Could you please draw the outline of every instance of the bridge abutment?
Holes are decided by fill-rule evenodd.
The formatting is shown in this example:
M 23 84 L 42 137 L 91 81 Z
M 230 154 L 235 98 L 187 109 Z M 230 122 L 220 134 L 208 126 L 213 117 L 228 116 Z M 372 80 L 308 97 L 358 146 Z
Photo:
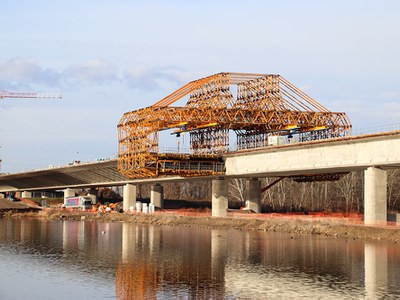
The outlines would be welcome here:
M 259 213 L 261 212 L 261 182 L 256 178 L 248 178 L 246 182 L 246 193 L 247 191 L 246 200 L 246 209 Z
M 159 209 L 163 209 L 164 207 L 164 199 L 163 186 L 162 186 L 159 184 L 154 184 L 156 185 L 152 185 L 151 190 L 150 200 L 151 202 L 154 206 L 155 207 Z
M 134 210 L 136 206 L 136 186 L 131 184 L 125 184 L 123 188 L 123 211 L 126 212 L 130 211 L 130 207 L 133 207 Z
M 223 178 L 219 178 L 212 180 L 212 217 L 226 217 L 227 215 L 228 203 L 228 181 Z
M 364 171 L 364 224 L 369 225 L 386 224 L 387 218 L 387 174 L 384 170 L 374 167 L 370 167 Z

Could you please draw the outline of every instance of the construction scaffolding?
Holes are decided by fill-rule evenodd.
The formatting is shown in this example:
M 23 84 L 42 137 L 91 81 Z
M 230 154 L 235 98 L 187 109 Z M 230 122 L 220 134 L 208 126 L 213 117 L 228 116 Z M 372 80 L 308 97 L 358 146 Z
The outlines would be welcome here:
M 255 148 L 276 145 L 281 137 L 291 141 L 295 136 L 298 142 L 312 140 L 347 136 L 351 131 L 351 124 L 345 112 L 332 112 L 310 97 L 279 75 L 236 73 L 220 73 L 191 82 L 149 107 L 125 113 L 118 125 L 119 151 L 118 167 L 120 172 L 131 178 L 141 178 L 172 174 L 184 176 L 216 175 L 224 173 L 223 169 L 222 154 L 228 152 L 230 147 L 230 133 L 235 133 L 237 150 Z M 190 136 L 190 154 L 159 154 L 159 132 L 172 129 L 176 136 L 188 132 Z M 171 105 L 189 94 L 189 99 L 183 107 L 173 107 Z

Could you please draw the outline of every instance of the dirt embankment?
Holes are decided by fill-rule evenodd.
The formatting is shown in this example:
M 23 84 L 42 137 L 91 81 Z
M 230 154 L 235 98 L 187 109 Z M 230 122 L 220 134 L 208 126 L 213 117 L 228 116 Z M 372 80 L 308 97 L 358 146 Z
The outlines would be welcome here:
M 25 201 L 27 200 L 22 201 L 18 200 L 11 201 L 3 198 L 0 198 L 0 217 L 6 214 L 11 215 L 9 214 L 19 213 L 36 212 L 41 209 L 37 204 L 31 201 Z
M 390 240 L 396 242 L 400 241 L 400 226 L 366 226 L 355 222 L 346 218 L 310 218 L 306 216 L 296 216 L 286 217 L 270 215 L 265 215 L 262 217 L 252 216 L 248 214 L 234 214 L 230 213 L 227 218 L 219 218 L 211 217 L 209 211 L 197 212 L 171 212 L 165 211 L 152 214 L 144 214 L 138 213 L 128 214 L 115 212 L 104 214 L 89 212 L 72 211 L 49 209 L 45 209 L 38 212 L 16 213 L 9 213 L 8 217 L 37 217 L 52 220 L 64 220 L 110 222 L 127 222 L 141 224 L 150 224 L 164 226 L 177 226 L 194 227 L 217 228 L 232 228 L 242 230 L 252 230 L 282 232 L 297 234 L 306 234 L 321 235 L 362 239 Z

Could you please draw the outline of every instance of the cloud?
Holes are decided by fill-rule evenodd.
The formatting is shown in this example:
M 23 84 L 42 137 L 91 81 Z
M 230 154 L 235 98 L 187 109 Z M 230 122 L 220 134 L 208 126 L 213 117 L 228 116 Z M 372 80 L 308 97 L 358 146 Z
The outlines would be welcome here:
M 4 61 L 0 61 L 0 82 L 3 87 L 24 87 L 34 85 L 38 85 L 55 86 L 59 84 L 60 74 L 57 70 L 42 68 L 34 59 L 18 58 L 14 58 Z
M 125 69 L 123 73 L 123 78 L 126 83 L 133 89 L 149 91 L 157 89 L 163 89 L 164 85 L 169 85 L 176 86 L 181 83 L 181 79 L 174 73 L 175 69 L 173 68 L 148 68 L 140 66 L 136 66 Z
M 68 67 L 63 73 L 63 77 L 64 81 L 70 84 L 78 84 L 76 83 L 84 84 L 88 84 L 93 83 L 98 84 L 102 84 L 114 81 L 119 80 L 117 72 L 116 67 L 113 66 L 103 61 L 97 60 L 90 60 L 85 62 Z
M 59 89 L 75 89 L 78 87 L 99 86 L 103 86 L 107 84 L 117 83 L 125 86 L 126 88 L 141 91 L 159 91 L 172 90 L 191 80 L 198 79 L 192 74 L 182 69 L 171 66 L 165 67 L 134 66 L 122 67 L 101 60 L 95 59 L 77 63 L 58 69 L 51 69 L 41 66 L 36 60 L 29 58 L 13 58 L 5 61 L 0 61 L 0 86 L 2 90 L 16 91 L 20 90 L 24 91 L 45 89 L 49 87 Z

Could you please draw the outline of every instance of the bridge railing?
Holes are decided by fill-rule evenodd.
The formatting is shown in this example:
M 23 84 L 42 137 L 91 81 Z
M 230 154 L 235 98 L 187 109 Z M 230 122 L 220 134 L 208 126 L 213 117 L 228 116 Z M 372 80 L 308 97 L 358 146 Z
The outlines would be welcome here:
M 380 133 L 396 131 L 400 131 L 400 124 L 391 124 L 389 125 L 379 126 L 375 127 L 358 129 L 353 129 L 351 135 L 354 136 L 358 136 L 362 135 Z

